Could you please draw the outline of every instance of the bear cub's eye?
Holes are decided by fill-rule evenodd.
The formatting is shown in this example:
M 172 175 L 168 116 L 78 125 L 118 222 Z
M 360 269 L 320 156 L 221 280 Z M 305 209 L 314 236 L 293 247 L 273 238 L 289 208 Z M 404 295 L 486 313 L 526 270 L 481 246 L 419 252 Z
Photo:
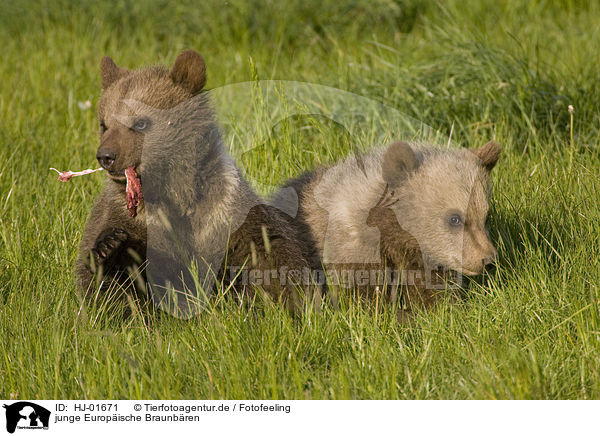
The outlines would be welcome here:
M 460 215 L 456 214 L 454 214 L 449 217 L 449 221 L 450 226 L 454 227 L 458 227 L 462 225 L 463 225 L 463 221 Z
M 150 120 L 146 118 L 142 118 L 137 120 L 136 120 L 132 127 L 132 129 L 136 131 L 141 132 L 145 131 L 149 126 L 150 124 Z
M 108 129 L 105 123 L 103 122 L 105 121 L 100 121 L 100 130 L 101 134 L 102 134 L 108 130 Z

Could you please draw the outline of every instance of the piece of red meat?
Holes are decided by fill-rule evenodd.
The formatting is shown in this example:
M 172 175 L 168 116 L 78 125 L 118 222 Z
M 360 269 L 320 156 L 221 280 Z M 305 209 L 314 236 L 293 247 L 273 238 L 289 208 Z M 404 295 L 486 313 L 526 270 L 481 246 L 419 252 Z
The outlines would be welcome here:
M 58 174 L 58 180 L 62 182 L 68 182 L 72 177 L 85 175 L 88 174 L 104 170 L 101 168 L 93 169 L 89 169 L 81 171 L 75 172 L 69 170 L 67 171 L 60 171 L 54 168 L 50 168 L 50 170 L 55 170 Z
M 130 212 L 130 217 L 135 217 L 137 214 L 137 208 L 143 199 L 143 195 L 141 187 L 141 183 L 133 165 L 125 170 L 125 175 L 127 180 L 126 189 L 127 207 Z M 72 177 L 86 175 L 98 171 L 102 171 L 102 168 L 94 169 L 89 169 L 77 172 L 70 171 L 60 171 L 54 168 L 50 168 L 58 173 L 58 180 L 62 182 L 68 182 Z
M 141 183 L 139 178 L 133 166 L 126 168 L 125 173 L 127 181 L 126 187 L 127 207 L 129 209 L 131 218 L 137 216 L 137 208 L 140 203 L 143 199 L 143 195 L 141 187 Z

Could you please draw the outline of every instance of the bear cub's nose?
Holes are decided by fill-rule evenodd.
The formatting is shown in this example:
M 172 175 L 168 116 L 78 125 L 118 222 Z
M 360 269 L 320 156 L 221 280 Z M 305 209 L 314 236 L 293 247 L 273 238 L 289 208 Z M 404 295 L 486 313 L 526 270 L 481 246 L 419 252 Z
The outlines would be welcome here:
M 489 257 L 482 259 L 483 266 L 486 272 L 488 273 L 492 273 L 495 271 L 496 267 L 497 258 L 497 254 L 496 254 Z
M 116 157 L 115 153 L 99 150 L 96 156 L 96 157 L 102 167 L 107 170 L 111 168 L 114 163 Z

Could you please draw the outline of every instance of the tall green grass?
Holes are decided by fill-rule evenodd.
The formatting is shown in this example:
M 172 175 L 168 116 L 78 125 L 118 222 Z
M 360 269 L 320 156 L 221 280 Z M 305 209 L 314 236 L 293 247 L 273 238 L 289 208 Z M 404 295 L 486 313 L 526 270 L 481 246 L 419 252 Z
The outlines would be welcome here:
M 600 6 L 590 1 L 446 1 L 323 1 L 183 2 L 176 6 L 164 1 L 79 2 L 32 0 L 0 3 L 0 359 L 0 398 L 55 398 L 600 398 L 599 288 L 600 278 L 600 101 L 598 59 Z M 419 314 L 412 325 L 398 325 L 393 308 L 345 299 L 337 310 L 328 307 L 293 318 L 278 305 L 237 306 L 232 302 L 216 302 L 196 319 L 182 322 L 144 307 L 125 320 L 105 308 L 80 305 L 71 272 L 85 219 L 103 176 L 93 175 L 62 185 L 48 167 L 81 169 L 93 165 L 98 141 L 94 111 L 100 89 L 98 65 L 102 56 L 111 55 L 119 65 L 134 67 L 157 63 L 170 64 L 182 48 L 194 48 L 203 54 L 208 64 L 209 88 L 257 78 L 305 81 L 341 88 L 379 101 L 439 130 L 462 146 L 475 147 L 495 138 L 506 150 L 494 175 L 495 192 L 491 218 L 491 233 L 499 248 L 500 268 L 486 285 L 474 285 L 466 302 Z M 260 150 L 234 156 L 250 179 L 270 186 L 319 163 L 335 160 L 352 151 L 352 141 L 330 124 L 297 119 L 277 128 Z M 573 149 L 567 105 L 574 105 Z M 93 110 L 81 111 L 77 102 L 91 100 Z

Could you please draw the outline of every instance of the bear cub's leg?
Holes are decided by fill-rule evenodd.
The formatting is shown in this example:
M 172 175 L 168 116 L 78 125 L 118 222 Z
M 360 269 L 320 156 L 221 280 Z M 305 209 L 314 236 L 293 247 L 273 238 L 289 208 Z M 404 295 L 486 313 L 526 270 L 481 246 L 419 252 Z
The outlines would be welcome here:
M 94 246 L 90 251 L 90 272 L 95 273 L 101 270 L 107 273 L 112 269 L 125 248 L 129 236 L 126 231 L 116 228 L 110 228 L 103 230 L 96 239 Z

